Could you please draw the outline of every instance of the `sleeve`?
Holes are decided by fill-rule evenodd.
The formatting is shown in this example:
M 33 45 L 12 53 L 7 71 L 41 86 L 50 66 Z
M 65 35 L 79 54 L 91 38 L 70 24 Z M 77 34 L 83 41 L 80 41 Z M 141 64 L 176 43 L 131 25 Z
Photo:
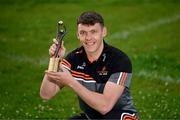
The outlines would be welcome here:
M 130 59 L 126 56 L 122 57 L 119 57 L 115 59 L 116 60 L 111 63 L 115 63 L 112 66 L 112 73 L 108 81 L 112 82 L 116 84 L 124 86 L 129 88 L 130 86 L 130 84 L 132 76 L 132 65 Z

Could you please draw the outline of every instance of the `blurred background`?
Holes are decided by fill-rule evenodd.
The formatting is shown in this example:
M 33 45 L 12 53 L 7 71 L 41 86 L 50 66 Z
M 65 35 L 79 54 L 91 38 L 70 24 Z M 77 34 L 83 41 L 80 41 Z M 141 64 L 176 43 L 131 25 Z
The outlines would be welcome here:
M 0 0 L 0 119 L 33 119 L 38 118 L 45 119 L 52 118 L 65 119 L 72 115 L 80 113 L 81 111 L 78 106 L 77 98 L 74 92 L 68 88 L 63 89 L 61 94 L 59 94 L 49 101 L 42 100 L 39 95 L 40 86 L 44 73 L 48 66 L 49 59 L 48 50 L 52 42 L 52 39 L 56 37 L 56 29 L 58 20 L 63 20 L 68 30 L 68 34 L 64 38 L 67 53 L 79 46 L 79 42 L 76 36 L 76 18 L 84 11 L 97 11 L 104 17 L 105 23 L 108 29 L 108 34 L 105 40 L 110 44 L 124 51 L 131 58 L 133 65 L 133 75 L 131 87 L 131 92 L 136 107 L 140 113 L 142 120 L 153 119 L 180 119 L 180 96 L 179 92 L 180 88 L 180 17 L 180 0 L 91 0 Z

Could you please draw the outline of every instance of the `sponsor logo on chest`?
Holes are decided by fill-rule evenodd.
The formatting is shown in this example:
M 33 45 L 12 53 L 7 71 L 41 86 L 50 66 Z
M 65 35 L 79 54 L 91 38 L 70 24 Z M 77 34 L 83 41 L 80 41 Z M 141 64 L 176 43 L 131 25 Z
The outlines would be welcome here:
M 77 68 L 78 69 L 84 70 L 85 66 L 86 68 L 86 63 L 84 61 L 82 65 L 78 65 Z
M 104 67 L 99 71 L 97 71 L 100 76 L 104 76 L 108 75 L 108 70 L 107 72 L 106 66 L 102 66 Z

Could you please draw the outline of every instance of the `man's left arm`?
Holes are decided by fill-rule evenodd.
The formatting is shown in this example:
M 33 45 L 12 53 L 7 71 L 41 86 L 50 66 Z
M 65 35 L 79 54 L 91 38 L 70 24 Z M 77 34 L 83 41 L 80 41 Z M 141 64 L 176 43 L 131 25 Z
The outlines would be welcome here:
M 110 111 L 114 106 L 117 101 L 121 95 L 124 89 L 124 86 L 118 85 L 112 82 L 107 82 L 105 86 L 104 90 L 102 94 L 100 93 L 94 92 L 89 90 L 83 86 L 78 82 L 74 80 L 74 81 L 69 84 L 69 85 L 78 95 L 82 99 L 91 107 L 98 111 L 99 112 L 104 115 Z

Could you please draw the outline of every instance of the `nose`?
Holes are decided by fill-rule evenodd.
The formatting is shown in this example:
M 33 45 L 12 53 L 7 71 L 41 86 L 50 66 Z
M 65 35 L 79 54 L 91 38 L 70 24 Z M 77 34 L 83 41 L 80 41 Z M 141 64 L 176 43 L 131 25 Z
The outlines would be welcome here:
M 90 33 L 87 33 L 85 37 L 86 40 L 91 40 L 92 36 Z

